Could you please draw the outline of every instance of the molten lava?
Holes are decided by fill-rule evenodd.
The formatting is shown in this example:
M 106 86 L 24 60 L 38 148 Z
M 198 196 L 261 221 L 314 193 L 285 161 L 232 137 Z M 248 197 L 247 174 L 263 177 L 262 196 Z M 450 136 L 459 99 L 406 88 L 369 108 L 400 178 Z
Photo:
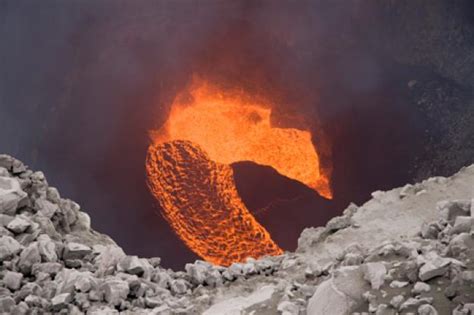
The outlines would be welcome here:
M 279 128 L 271 125 L 271 110 L 269 104 L 252 102 L 250 98 L 242 93 L 233 93 L 225 94 L 216 87 L 204 82 L 200 81 L 194 83 L 189 92 L 179 95 L 172 104 L 171 111 L 167 120 L 162 128 L 153 134 L 154 142 L 159 143 L 175 140 L 188 140 L 202 147 L 212 160 L 220 163 L 229 164 L 240 161 L 251 161 L 261 165 L 270 166 L 277 170 L 280 174 L 301 182 L 317 191 L 321 196 L 331 199 L 332 195 L 328 178 L 320 169 L 319 157 L 311 140 L 311 132 L 290 128 Z
M 213 162 L 199 146 L 188 141 L 175 141 L 151 145 L 147 157 L 147 169 L 150 189 L 159 200 L 165 212 L 165 216 L 172 227 L 186 244 L 190 248 L 207 261 L 220 265 L 229 265 L 234 262 L 241 261 L 248 257 L 258 257 L 266 255 L 278 255 L 283 252 L 273 241 L 268 233 L 256 220 L 242 202 L 237 192 L 233 178 L 233 170 L 229 165 Z
M 272 167 L 283 175 L 303 183 L 317 191 L 320 195 L 330 199 L 332 195 L 328 177 L 320 169 L 319 158 L 308 131 L 291 128 L 278 128 L 271 124 L 271 108 L 265 101 L 252 99 L 241 92 L 224 92 L 217 87 L 198 80 L 186 91 L 177 96 L 172 104 L 169 116 L 162 128 L 152 134 L 152 143 L 148 150 L 146 166 L 150 190 L 159 201 L 163 209 L 164 216 L 181 239 L 195 252 L 206 260 L 216 264 L 226 265 L 252 257 L 257 258 L 264 255 L 277 255 L 283 252 L 274 242 L 267 231 L 256 220 L 242 202 L 236 189 L 232 169 L 229 164 L 240 161 L 249 161 Z

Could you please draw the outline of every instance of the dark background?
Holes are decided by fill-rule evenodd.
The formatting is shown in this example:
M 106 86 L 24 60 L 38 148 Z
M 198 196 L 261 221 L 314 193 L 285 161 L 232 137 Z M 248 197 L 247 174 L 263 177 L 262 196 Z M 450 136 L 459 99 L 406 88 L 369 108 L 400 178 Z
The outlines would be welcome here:
M 244 201 L 283 248 L 294 251 L 298 236 L 304 227 L 320 225 L 341 212 L 352 201 L 361 204 L 369 198 L 372 191 L 391 188 L 435 175 L 449 175 L 474 161 L 474 112 L 472 90 L 474 83 L 474 3 L 470 1 L 363 1 L 353 0 L 311 1 L 256 1 L 192 0 L 160 1 L 74 0 L 69 1 L 0 0 L 0 152 L 15 156 L 36 169 L 44 171 L 51 185 L 58 187 L 63 196 L 77 201 L 90 214 L 94 229 L 109 235 L 130 254 L 162 257 L 164 265 L 177 268 L 196 258 L 172 232 L 159 213 L 159 207 L 146 189 L 144 165 L 149 130 L 158 128 L 163 122 L 173 96 L 197 73 L 220 84 L 242 87 L 250 91 L 263 91 L 275 98 L 275 120 L 297 115 L 305 117 L 304 124 L 312 129 L 315 144 L 321 148 L 323 162 L 333 164 L 334 201 L 326 201 L 302 185 L 276 174 L 272 169 L 245 162 L 234 165 L 237 186 Z M 296 128 L 299 122 L 286 122 Z

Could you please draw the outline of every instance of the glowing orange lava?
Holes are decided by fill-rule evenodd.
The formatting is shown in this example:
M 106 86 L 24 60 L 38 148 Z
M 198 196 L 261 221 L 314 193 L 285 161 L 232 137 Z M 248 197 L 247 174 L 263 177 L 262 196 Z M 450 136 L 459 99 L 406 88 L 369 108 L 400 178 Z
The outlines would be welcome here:
M 172 227 L 189 248 L 206 260 L 215 264 L 227 266 L 234 262 L 242 261 L 249 257 L 260 257 L 266 255 L 277 255 L 282 254 L 282 250 L 274 243 L 269 234 L 256 220 L 242 202 L 237 192 L 233 178 L 233 170 L 229 165 L 217 163 L 210 160 L 206 153 L 196 145 L 188 141 L 175 140 L 161 144 L 154 144 L 150 146 L 147 157 L 147 169 L 150 189 L 159 200 L 164 210 L 165 217 Z
M 175 140 L 188 140 L 202 147 L 212 160 L 220 163 L 229 164 L 240 161 L 250 161 L 263 165 L 270 166 L 277 170 L 280 174 L 301 182 L 317 191 L 321 196 L 331 199 L 332 195 L 328 178 L 320 169 L 319 157 L 311 140 L 311 132 L 292 128 L 279 128 L 271 125 L 271 109 L 269 104 L 256 103 L 242 93 L 225 94 L 216 87 L 201 81 L 197 81 L 191 86 L 189 94 L 183 93 L 176 98 L 172 105 L 170 114 L 163 127 L 157 132 L 153 134 L 154 142 L 159 143 Z
M 332 195 L 328 178 L 320 169 L 319 158 L 308 131 L 291 128 L 278 128 L 271 124 L 271 107 L 262 100 L 256 101 L 241 92 L 224 92 L 217 87 L 197 79 L 190 88 L 176 97 L 172 105 L 168 118 L 160 130 L 152 132 L 152 143 L 148 150 L 146 166 L 150 190 L 159 201 L 163 209 L 164 216 L 181 239 L 195 252 L 206 260 L 215 264 L 226 265 L 252 257 L 257 258 L 264 255 L 277 255 L 283 252 L 274 242 L 267 231 L 256 220 L 242 202 L 236 190 L 232 169 L 229 164 L 240 161 L 250 161 L 272 167 L 283 175 L 303 183 L 317 191 L 320 195 L 330 199 Z

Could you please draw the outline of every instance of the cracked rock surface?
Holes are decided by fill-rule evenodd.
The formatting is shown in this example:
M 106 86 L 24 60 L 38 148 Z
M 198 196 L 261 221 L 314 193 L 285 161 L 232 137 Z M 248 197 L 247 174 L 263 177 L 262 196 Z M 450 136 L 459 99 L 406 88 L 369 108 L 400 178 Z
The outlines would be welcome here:
M 251 258 L 226 268 L 201 261 L 186 265 L 184 271 L 174 271 L 161 267 L 159 258 L 142 258 L 128 255 L 108 237 L 91 229 L 89 216 L 73 201 L 61 198 L 57 189 L 49 186 L 43 173 L 31 171 L 19 161 L 7 155 L 0 155 L 0 313 L 6 314 L 243 314 L 327 315 L 350 314 L 442 314 L 465 315 L 474 314 L 474 166 L 467 167 L 449 178 L 439 177 L 385 192 L 375 192 L 372 199 L 362 206 L 350 205 L 341 217 L 334 218 L 324 227 L 306 229 L 302 232 L 297 252 L 255 260 Z

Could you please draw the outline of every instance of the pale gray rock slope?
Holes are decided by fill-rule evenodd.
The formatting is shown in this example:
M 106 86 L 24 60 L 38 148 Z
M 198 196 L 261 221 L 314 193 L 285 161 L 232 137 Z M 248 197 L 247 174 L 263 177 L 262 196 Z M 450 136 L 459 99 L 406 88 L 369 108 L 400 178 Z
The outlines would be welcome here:
M 314 256 L 322 263 L 335 259 L 352 243 L 356 242 L 360 245 L 370 248 L 378 245 L 388 240 L 399 240 L 416 235 L 419 231 L 420 226 L 425 222 L 436 220 L 439 214 L 436 210 L 437 203 L 444 200 L 469 199 L 474 197 L 474 167 L 471 166 L 449 178 L 435 177 L 414 185 L 408 185 L 385 192 L 379 191 L 372 193 L 372 199 L 360 207 L 351 206 L 346 211 L 344 219 L 347 223 L 346 227 L 335 232 L 327 230 L 342 218 L 336 218 L 329 222 L 326 228 L 311 229 L 304 231 L 299 241 L 298 251 Z M 314 237 L 320 233 L 322 240 L 315 241 Z
M 19 161 L 5 155 L 0 156 L 0 314 L 203 314 L 209 315 L 242 314 L 329 315 L 348 314 L 444 314 L 465 315 L 474 314 L 474 166 L 467 167 L 449 178 L 432 178 L 415 185 L 409 185 L 386 192 L 375 192 L 371 200 L 360 206 L 350 205 L 341 217 L 334 218 L 324 227 L 306 229 L 301 234 L 297 252 L 234 264 L 226 268 L 199 261 L 186 265 L 184 271 L 173 271 L 160 266 L 160 259 L 129 256 L 107 236 L 96 232 L 91 228 L 89 216 L 74 202 L 60 197 L 58 190 L 48 186 L 44 173 L 31 171 Z

